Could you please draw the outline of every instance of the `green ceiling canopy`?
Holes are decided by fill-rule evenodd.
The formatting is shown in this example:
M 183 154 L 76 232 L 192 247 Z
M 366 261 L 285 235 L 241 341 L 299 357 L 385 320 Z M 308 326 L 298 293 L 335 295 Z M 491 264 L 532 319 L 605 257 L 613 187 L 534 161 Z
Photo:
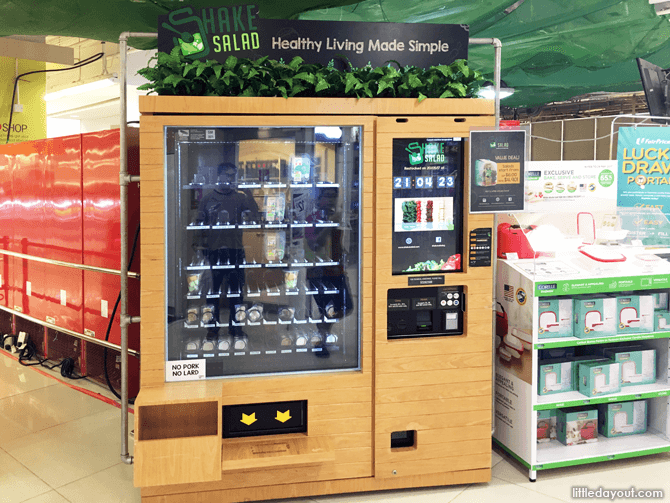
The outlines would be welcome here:
M 502 78 L 518 92 L 503 102 L 507 106 L 529 106 L 568 99 L 574 96 L 597 91 L 614 92 L 642 90 L 634 57 L 641 57 L 663 67 L 670 67 L 670 23 L 667 16 L 658 16 L 647 0 L 479 0 L 368 0 L 361 2 L 346 0 L 299 0 L 285 1 L 259 0 L 261 15 L 268 18 L 297 18 L 308 20 L 329 20 L 463 24 L 470 25 L 470 37 L 498 38 L 503 42 L 502 59 Z M 0 0 L 0 35 L 62 35 L 117 42 L 120 32 L 156 32 L 156 17 L 182 5 L 190 5 L 196 8 L 240 4 L 240 0 L 230 1 L 196 0 L 182 2 L 163 0 L 34 0 L 28 1 Z M 491 46 L 470 46 L 470 65 L 487 74 L 492 74 L 493 50 Z M 131 45 L 140 48 L 156 47 L 153 39 L 131 40 Z

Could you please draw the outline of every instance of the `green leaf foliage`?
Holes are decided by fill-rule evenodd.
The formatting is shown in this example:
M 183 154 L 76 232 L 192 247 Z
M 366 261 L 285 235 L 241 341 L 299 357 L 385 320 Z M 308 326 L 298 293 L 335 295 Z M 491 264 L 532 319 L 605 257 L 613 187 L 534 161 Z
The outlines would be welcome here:
M 440 65 L 424 69 L 410 66 L 402 67 L 395 61 L 389 61 L 387 66 L 374 68 L 368 65 L 362 68 L 350 68 L 346 71 L 336 70 L 333 64 L 324 65 L 306 63 L 301 57 L 295 57 L 289 64 L 264 57 L 254 60 L 229 56 L 223 64 L 213 60 L 205 61 L 193 61 L 185 59 L 178 47 L 169 54 L 159 53 L 150 62 L 149 66 L 137 72 L 149 81 L 138 88 L 160 95 L 280 97 L 396 97 L 417 98 L 420 102 L 427 98 L 474 97 L 484 82 L 483 75 L 469 67 L 466 60 L 458 60 L 450 65 Z

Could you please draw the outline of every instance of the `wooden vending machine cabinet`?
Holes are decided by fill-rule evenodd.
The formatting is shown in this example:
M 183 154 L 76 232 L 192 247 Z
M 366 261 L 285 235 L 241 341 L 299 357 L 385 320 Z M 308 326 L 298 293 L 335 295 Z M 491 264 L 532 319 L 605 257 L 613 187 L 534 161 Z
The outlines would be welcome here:
M 135 404 L 135 485 L 142 488 L 142 501 L 167 503 L 196 498 L 200 502 L 256 500 L 413 487 L 484 482 L 490 480 L 492 301 L 490 251 L 483 261 L 470 252 L 476 239 L 491 238 L 492 216 L 467 214 L 469 127 L 494 125 L 493 102 L 484 100 L 328 99 L 143 97 L 140 102 L 142 291 L 141 296 L 141 390 Z

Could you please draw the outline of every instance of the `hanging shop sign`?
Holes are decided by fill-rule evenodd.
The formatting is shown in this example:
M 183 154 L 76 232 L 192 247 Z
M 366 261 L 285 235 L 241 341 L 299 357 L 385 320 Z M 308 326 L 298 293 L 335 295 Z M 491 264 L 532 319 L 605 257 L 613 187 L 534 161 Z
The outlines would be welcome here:
M 470 131 L 470 213 L 482 213 L 519 212 L 524 211 L 525 205 L 524 191 L 525 169 L 526 133 L 522 130 L 493 130 L 489 131 Z
M 374 67 L 382 66 L 393 59 L 403 66 L 427 67 L 451 63 L 458 59 L 467 59 L 468 40 L 468 25 L 444 25 L 440 24 L 355 22 L 264 19 L 259 16 L 257 4 L 211 7 L 198 9 L 188 6 L 182 6 L 166 15 L 158 17 L 158 50 L 169 53 L 177 45 L 187 58 L 225 61 L 230 55 L 254 59 L 264 56 L 288 62 L 296 56 L 300 56 L 307 62 L 327 65 L 330 61 L 344 59 L 356 67 L 363 67 L 369 63 Z

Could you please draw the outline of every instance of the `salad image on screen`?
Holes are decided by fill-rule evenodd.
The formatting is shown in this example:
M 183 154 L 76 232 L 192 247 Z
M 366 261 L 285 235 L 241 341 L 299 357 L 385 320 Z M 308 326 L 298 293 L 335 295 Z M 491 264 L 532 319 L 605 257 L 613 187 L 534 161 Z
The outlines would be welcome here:
M 395 199 L 395 232 L 410 231 L 445 230 L 450 231 L 454 229 L 453 214 L 453 198 L 447 197 L 443 198 L 421 199 Z

